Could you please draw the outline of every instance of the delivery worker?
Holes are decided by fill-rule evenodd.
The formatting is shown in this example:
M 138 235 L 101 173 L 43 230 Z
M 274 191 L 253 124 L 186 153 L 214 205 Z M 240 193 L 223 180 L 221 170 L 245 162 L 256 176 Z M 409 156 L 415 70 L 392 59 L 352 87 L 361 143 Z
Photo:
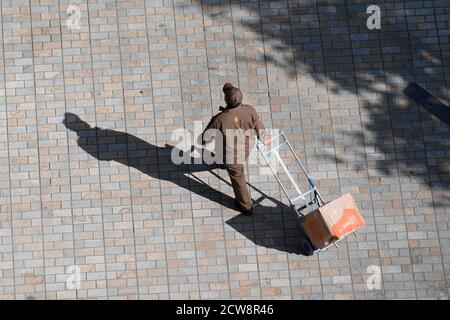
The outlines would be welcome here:
M 245 180 L 244 163 L 248 158 L 250 152 L 257 138 L 266 144 L 270 144 L 270 139 L 265 139 L 265 130 L 260 117 L 253 106 L 242 104 L 243 97 L 241 91 L 230 83 L 226 83 L 223 87 L 223 91 L 225 98 L 226 107 L 220 109 L 223 111 L 213 117 L 202 134 L 202 144 L 207 144 L 213 140 L 217 133 L 222 135 L 221 139 L 222 143 L 216 144 L 216 147 L 222 147 L 222 156 L 224 167 L 227 171 L 229 175 L 235 195 L 235 200 L 240 212 L 247 214 L 252 214 L 253 208 L 249 191 Z

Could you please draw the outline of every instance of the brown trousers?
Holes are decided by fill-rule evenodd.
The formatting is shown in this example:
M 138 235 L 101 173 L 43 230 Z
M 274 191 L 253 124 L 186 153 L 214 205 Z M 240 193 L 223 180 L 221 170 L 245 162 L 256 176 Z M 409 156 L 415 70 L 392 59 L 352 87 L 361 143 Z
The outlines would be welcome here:
M 237 202 L 244 208 L 250 210 L 252 205 L 252 202 L 245 178 L 244 168 L 243 164 L 226 164 L 225 167 L 230 177 L 230 178 Z

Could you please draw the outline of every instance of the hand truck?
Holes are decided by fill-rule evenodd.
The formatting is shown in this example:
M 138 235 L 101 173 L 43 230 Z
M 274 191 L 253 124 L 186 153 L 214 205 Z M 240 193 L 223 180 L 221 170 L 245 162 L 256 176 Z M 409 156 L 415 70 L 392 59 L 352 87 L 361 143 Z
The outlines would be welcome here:
M 324 200 L 315 184 L 292 147 L 283 131 L 279 131 L 279 133 L 271 137 L 272 144 L 267 146 L 259 140 L 256 145 L 258 150 L 263 157 L 266 163 L 269 167 L 290 203 L 290 207 L 297 219 L 298 219 L 326 204 Z M 310 188 L 304 192 L 299 187 L 279 153 L 280 148 L 286 146 L 291 151 L 306 177 Z M 284 171 L 295 190 L 295 194 L 290 194 L 283 184 L 277 173 L 279 171 L 274 167 L 269 159 L 275 159 Z M 334 244 L 337 248 L 337 244 L 342 238 L 338 239 L 325 247 L 317 249 L 314 248 L 305 234 L 305 239 L 302 239 L 302 245 L 305 252 L 312 253 L 319 252 L 328 248 Z M 274 141 L 279 142 L 273 145 Z M 280 137 L 284 141 L 280 142 Z

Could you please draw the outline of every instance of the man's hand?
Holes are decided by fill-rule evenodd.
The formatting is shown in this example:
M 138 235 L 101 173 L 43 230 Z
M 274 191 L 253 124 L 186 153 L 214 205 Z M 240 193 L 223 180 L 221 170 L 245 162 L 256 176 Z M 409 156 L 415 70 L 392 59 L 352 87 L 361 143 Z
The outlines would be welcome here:
M 263 143 L 267 146 L 272 144 L 272 142 L 271 138 L 268 138 L 264 140 Z

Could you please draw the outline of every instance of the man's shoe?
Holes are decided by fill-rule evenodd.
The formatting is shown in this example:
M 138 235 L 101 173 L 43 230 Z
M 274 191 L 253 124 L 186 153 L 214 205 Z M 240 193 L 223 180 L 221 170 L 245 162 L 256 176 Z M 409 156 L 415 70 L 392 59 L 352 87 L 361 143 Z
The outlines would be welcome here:
M 235 200 L 235 204 L 240 212 L 243 214 L 248 215 L 252 215 L 253 213 L 253 204 L 250 209 L 247 209 L 243 207 L 240 203 Z
M 242 214 L 247 215 L 252 215 L 253 213 L 253 207 L 249 208 L 251 209 L 243 209 L 241 212 Z

